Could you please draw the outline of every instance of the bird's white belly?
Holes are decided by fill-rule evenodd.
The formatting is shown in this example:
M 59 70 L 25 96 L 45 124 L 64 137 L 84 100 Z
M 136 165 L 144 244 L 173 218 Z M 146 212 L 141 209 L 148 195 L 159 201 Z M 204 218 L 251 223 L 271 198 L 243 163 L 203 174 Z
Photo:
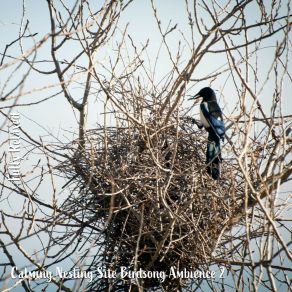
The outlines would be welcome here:
M 209 122 L 207 121 L 201 110 L 200 111 L 200 117 L 201 123 L 205 128 L 209 128 L 210 126 Z

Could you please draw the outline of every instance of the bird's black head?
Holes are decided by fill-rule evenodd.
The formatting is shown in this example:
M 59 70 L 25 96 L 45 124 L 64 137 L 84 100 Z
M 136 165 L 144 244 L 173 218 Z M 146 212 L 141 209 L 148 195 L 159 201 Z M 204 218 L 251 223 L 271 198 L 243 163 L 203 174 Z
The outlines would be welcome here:
M 216 96 L 214 90 L 213 90 L 209 87 L 205 87 L 201 89 L 194 97 L 194 99 L 200 97 L 204 98 L 203 99 L 203 103 L 204 102 L 216 101 Z

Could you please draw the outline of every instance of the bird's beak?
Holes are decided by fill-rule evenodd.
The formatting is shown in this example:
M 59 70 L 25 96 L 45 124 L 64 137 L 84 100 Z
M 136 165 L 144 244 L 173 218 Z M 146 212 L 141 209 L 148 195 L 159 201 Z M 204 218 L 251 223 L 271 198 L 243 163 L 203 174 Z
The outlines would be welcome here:
M 189 100 L 193 100 L 198 98 L 202 96 L 198 93 L 196 95 L 188 99 Z

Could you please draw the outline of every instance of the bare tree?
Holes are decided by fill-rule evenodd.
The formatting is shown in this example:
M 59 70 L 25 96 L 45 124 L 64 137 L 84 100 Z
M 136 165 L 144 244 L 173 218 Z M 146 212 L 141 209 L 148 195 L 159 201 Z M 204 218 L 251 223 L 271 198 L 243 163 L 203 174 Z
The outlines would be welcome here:
M 152 49 L 154 40 L 150 39 L 141 44 L 130 32 L 136 23 L 125 21 L 132 6 L 143 7 L 135 1 L 110 0 L 98 5 L 93 1 L 79 0 L 69 4 L 64 1 L 47 0 L 43 13 L 47 17 L 48 31 L 41 35 L 30 23 L 27 8 L 23 3 L 18 35 L 4 47 L 1 56 L 1 100 L 0 111 L 2 116 L 1 167 L 1 285 L 4 292 L 21 285 L 26 292 L 38 289 L 105 291 L 170 291 L 221 290 L 254 291 L 264 289 L 274 291 L 288 291 L 291 286 L 291 219 L 289 215 L 291 200 L 291 116 L 287 97 L 291 86 L 290 64 L 291 44 L 289 37 L 291 26 L 291 0 L 268 3 L 261 1 L 182 1 L 178 21 L 175 16 L 164 16 L 163 5 L 152 0 L 148 4 L 161 41 L 155 56 Z M 222 150 L 223 161 L 221 180 L 215 181 L 207 174 L 205 162 L 206 133 L 190 123 L 189 116 L 195 117 L 197 106 L 186 100 L 207 84 L 216 90 L 224 109 L 227 134 Z M 63 99 L 76 122 L 73 130 L 64 130 L 65 135 L 58 135 L 46 129 L 42 121 L 34 121 L 46 134 L 41 135 L 23 124 L 25 109 L 45 109 L 48 103 L 59 105 L 57 99 Z M 98 126 L 88 126 L 91 114 L 98 112 Z

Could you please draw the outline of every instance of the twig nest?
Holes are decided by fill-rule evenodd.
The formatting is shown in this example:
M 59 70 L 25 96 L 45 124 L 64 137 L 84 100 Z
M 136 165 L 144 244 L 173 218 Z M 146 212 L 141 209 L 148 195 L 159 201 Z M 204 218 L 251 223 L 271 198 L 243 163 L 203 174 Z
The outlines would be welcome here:
M 88 222 L 95 222 L 101 229 L 102 245 L 97 256 L 93 259 L 89 268 L 93 270 L 102 267 L 115 273 L 113 279 L 95 277 L 89 288 L 96 290 L 112 287 L 117 290 L 140 285 L 145 288 L 163 287 L 167 289 L 178 289 L 184 285 L 186 279 L 166 277 L 162 284 L 161 279 L 150 277 L 134 279 L 121 275 L 121 268 L 133 271 L 163 271 L 168 276 L 171 268 L 181 270 L 193 270 L 210 261 L 212 253 L 225 223 L 233 216 L 238 204 L 234 196 L 234 190 L 239 189 L 240 180 L 231 164 L 223 162 L 221 180 L 215 181 L 206 173 L 205 157 L 207 138 L 203 131 L 195 131 L 184 121 L 178 125 L 156 129 L 131 127 L 123 128 L 101 128 L 88 132 L 86 136 L 86 149 L 75 153 L 72 159 L 61 166 L 62 171 L 70 178 L 74 177 L 74 191 L 79 194 L 63 205 L 67 208 L 74 206 L 77 214 L 82 214 L 82 218 Z

